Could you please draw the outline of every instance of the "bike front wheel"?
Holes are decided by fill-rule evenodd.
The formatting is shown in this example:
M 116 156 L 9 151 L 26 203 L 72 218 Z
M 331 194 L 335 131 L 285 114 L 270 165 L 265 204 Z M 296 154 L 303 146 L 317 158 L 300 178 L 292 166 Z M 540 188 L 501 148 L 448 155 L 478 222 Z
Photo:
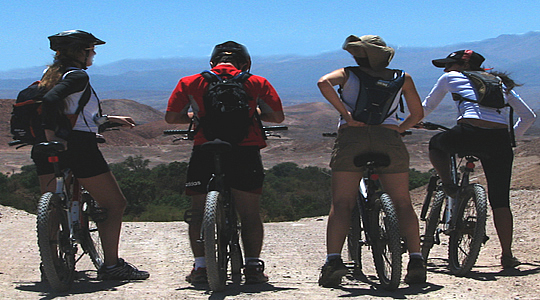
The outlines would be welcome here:
M 376 199 L 377 199 L 373 208 L 369 213 L 370 223 L 370 230 L 369 234 L 372 242 L 372 253 L 374 257 L 374 261 L 380 283 L 383 289 L 392 291 L 397 289 L 400 283 L 402 263 L 402 248 L 397 215 L 391 199 L 389 195 L 385 193 L 380 193 Z
M 209 286 L 212 291 L 222 291 L 225 287 L 227 276 L 227 242 L 224 237 L 223 229 L 225 222 L 222 194 L 216 191 L 212 191 L 207 194 L 204 214 L 202 231 L 205 249 L 205 256 L 207 268 L 207 273 Z
M 38 243 L 41 259 L 42 269 L 49 283 L 53 289 L 60 292 L 68 290 L 74 278 L 75 266 L 75 246 L 71 240 L 66 208 L 65 208 L 59 195 L 49 192 L 41 196 L 38 204 L 37 219 L 37 233 Z
M 430 251 L 435 243 L 436 231 L 438 227 L 441 220 L 441 214 L 442 206 L 446 197 L 446 196 L 442 190 L 438 190 L 435 194 L 434 198 L 432 202 L 431 209 L 428 216 L 426 220 L 424 235 L 422 241 L 421 249 L 424 260 L 426 263 L 428 258 Z
M 450 231 L 449 248 L 449 267 L 451 272 L 456 275 L 462 276 L 471 270 L 475 263 L 479 254 L 480 249 L 486 238 L 485 228 L 487 216 L 487 202 L 485 189 L 480 184 L 471 184 L 459 193 L 459 199 L 455 215 L 454 228 Z

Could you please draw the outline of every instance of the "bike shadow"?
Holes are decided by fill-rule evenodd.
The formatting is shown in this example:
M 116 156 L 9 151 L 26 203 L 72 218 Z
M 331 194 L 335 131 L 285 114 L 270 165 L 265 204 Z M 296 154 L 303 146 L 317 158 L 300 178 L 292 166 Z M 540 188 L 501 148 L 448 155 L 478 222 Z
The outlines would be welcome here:
M 226 286 L 224 291 L 217 292 L 213 292 L 209 290 L 208 284 L 199 284 L 183 288 L 178 288 L 177 291 L 188 290 L 206 291 L 206 294 L 210 295 L 208 299 L 211 300 L 218 300 L 241 295 L 250 294 L 255 294 L 265 292 L 275 292 L 291 290 L 296 290 L 296 288 L 284 287 L 277 287 L 270 283 L 255 284 L 251 284 L 247 285 L 238 283 L 230 283 Z
M 427 282 L 422 284 L 406 285 L 393 291 L 386 290 L 381 287 L 380 284 L 376 283 L 376 276 L 368 275 L 369 276 L 347 275 L 347 282 L 343 282 L 343 285 L 336 288 L 348 293 L 339 297 L 356 297 L 360 296 L 387 297 L 397 299 L 407 299 L 411 296 L 416 296 L 430 293 L 443 289 L 443 286 Z M 369 285 L 366 287 L 362 286 L 365 284 Z
M 75 279 L 68 291 L 62 292 L 55 292 L 46 281 L 32 282 L 19 282 L 17 287 L 14 288 L 22 291 L 39 293 L 42 297 L 42 300 L 61 298 L 72 295 L 76 295 L 89 294 L 100 291 L 115 291 L 117 287 L 121 286 L 134 281 L 128 281 L 104 280 L 106 281 L 97 280 L 97 271 L 75 271 Z
M 518 277 L 527 276 L 540 273 L 540 261 L 536 261 L 531 263 L 526 262 L 515 268 L 507 269 L 503 269 L 498 265 L 475 265 L 472 270 L 462 277 L 480 281 L 495 281 L 501 277 Z M 440 263 L 436 263 L 431 258 L 427 265 L 428 272 L 443 274 L 454 276 L 448 268 L 448 263 L 447 259 L 435 259 L 442 262 Z M 496 271 L 492 270 L 494 269 L 499 269 Z

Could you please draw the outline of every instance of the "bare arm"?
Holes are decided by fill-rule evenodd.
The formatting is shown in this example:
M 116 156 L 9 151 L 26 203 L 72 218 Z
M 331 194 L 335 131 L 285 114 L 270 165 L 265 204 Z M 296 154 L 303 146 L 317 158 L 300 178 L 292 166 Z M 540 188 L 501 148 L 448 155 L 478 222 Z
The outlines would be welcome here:
M 350 112 L 346 108 L 333 86 L 344 84 L 347 80 L 347 75 L 344 68 L 342 68 L 325 75 L 318 80 L 317 85 L 319 89 L 320 89 L 321 93 L 330 104 L 332 104 L 349 126 L 365 126 L 364 122 L 359 122 L 354 120 Z
M 193 114 L 192 112 L 180 113 L 177 112 L 167 111 L 165 115 L 165 121 L 170 124 L 188 124 L 190 123 L 192 118 L 193 118 Z
M 403 132 L 415 125 L 422 120 L 424 116 L 424 112 L 421 101 L 413 81 L 412 77 L 407 73 L 405 75 L 405 80 L 402 91 L 406 101 L 408 109 L 410 113 L 406 118 L 399 126 L 399 132 Z
M 276 123 L 281 123 L 284 121 L 285 117 L 283 111 L 277 111 L 273 112 L 261 113 L 260 109 L 258 107 L 257 109 L 259 113 L 261 121 Z

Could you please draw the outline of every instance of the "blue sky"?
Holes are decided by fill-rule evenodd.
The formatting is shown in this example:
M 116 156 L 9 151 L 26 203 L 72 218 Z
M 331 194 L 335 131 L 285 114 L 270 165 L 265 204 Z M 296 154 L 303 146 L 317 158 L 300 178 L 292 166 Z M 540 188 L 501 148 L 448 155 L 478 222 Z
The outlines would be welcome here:
M 53 52 L 49 50 L 47 36 L 69 29 L 81 29 L 91 32 L 108 43 L 97 48 L 96 66 L 124 59 L 178 57 L 208 57 L 215 44 L 230 40 L 234 40 L 247 46 L 252 56 L 263 56 L 285 54 L 311 55 L 338 50 L 347 35 L 376 34 L 382 36 L 392 47 L 439 46 L 493 38 L 503 34 L 518 34 L 540 30 L 540 6 L 536 0 L 509 1 L 491 0 L 448 1 L 432 0 L 419 1 L 387 0 L 374 1 L 352 0 L 333 1 L 329 0 L 296 1 L 292 0 L 253 1 L 237 0 L 169 1 L 148 1 L 134 0 L 126 1 L 104 0 L 80 1 L 36 0 L 16 1 L 0 0 L 0 40 L 2 52 L 0 56 L 0 71 L 44 65 L 51 63 Z

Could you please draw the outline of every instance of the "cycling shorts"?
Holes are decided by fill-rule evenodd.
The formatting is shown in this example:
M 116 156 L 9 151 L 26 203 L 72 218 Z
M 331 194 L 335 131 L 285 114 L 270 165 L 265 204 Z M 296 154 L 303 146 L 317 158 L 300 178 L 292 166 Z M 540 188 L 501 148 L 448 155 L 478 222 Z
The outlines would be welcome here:
M 261 195 L 264 178 L 264 171 L 261 158 L 260 151 L 258 146 L 236 146 L 229 152 L 222 154 L 222 169 L 225 175 L 226 184 L 231 188 Z M 214 157 L 212 153 L 201 150 L 201 146 L 195 146 L 192 151 L 187 173 L 186 186 L 186 194 L 191 195 L 206 194 L 208 183 L 214 171 Z
M 337 138 L 334 144 L 330 165 L 332 171 L 355 172 L 363 172 L 366 167 L 356 167 L 354 164 L 354 159 L 357 155 L 372 152 L 387 154 L 390 158 L 391 164 L 386 167 L 380 167 L 375 169 L 376 173 L 381 174 L 385 174 L 404 173 L 409 171 L 409 155 L 405 145 L 402 140 L 401 135 L 395 130 L 380 126 L 366 126 L 362 127 L 347 127 L 339 129 Z
M 59 154 L 60 165 L 61 169 L 70 168 L 76 178 L 90 178 L 105 173 L 109 171 L 109 167 L 97 145 L 96 134 L 92 132 L 72 131 L 67 139 L 68 145 L 68 149 Z M 38 175 L 54 174 L 54 165 L 48 162 L 48 158 L 46 154 L 36 152 L 33 147 L 31 156 L 36 166 Z

